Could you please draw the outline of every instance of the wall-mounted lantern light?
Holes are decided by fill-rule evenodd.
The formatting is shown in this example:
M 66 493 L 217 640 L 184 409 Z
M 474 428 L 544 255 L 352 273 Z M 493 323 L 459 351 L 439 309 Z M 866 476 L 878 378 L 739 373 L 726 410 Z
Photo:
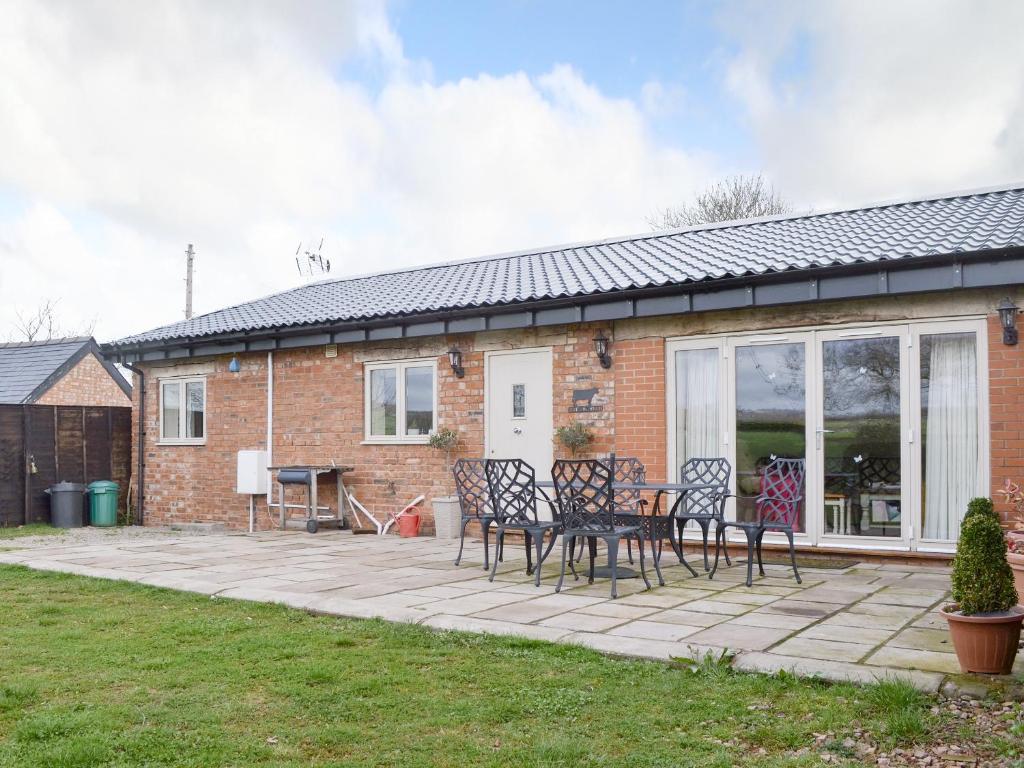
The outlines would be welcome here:
M 462 363 L 462 352 L 458 347 L 453 345 L 448 351 L 448 356 L 450 365 L 457 378 L 463 378 L 465 372 Z
M 240 363 L 237 356 L 233 356 L 229 363 L 228 368 L 229 372 L 234 373 L 238 373 L 240 370 Z
M 1016 345 L 1018 341 L 1017 318 L 1018 308 L 1008 296 L 1002 300 L 997 307 L 1002 328 L 1003 345 Z
M 593 339 L 597 356 L 602 368 L 609 369 L 612 364 L 612 359 L 609 353 L 611 341 L 606 337 L 602 331 Z

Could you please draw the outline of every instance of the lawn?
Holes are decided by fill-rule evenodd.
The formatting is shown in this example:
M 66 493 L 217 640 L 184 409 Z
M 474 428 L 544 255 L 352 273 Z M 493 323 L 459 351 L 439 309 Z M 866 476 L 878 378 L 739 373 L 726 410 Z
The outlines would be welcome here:
M 122 583 L 0 566 L 3 629 L 0 635 L 0 766 L 255 766 L 631 766 L 819 766 L 824 749 L 849 764 L 858 764 L 846 739 L 860 729 L 882 749 L 926 740 L 957 727 L 928 711 L 932 701 L 899 684 L 865 688 L 778 677 L 743 675 L 711 662 L 699 668 L 610 659 L 588 650 L 533 641 L 439 632 L 387 623 L 314 616 L 276 606 L 221 600 Z

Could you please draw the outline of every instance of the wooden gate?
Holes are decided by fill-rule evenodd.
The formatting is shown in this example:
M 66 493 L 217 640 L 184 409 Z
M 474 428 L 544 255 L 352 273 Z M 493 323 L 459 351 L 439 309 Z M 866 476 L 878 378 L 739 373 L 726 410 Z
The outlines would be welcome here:
M 119 510 L 123 510 L 131 471 L 131 407 L 113 407 L 20 405 L 0 405 L 0 527 L 10 527 L 28 523 L 49 522 L 49 499 L 44 490 L 58 481 L 87 483 L 97 480 L 113 480 L 119 484 Z

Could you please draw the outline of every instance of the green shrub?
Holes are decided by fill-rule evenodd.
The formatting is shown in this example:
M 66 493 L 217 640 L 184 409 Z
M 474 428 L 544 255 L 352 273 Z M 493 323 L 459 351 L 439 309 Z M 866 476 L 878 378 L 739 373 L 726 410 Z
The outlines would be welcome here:
M 998 516 L 994 509 L 994 505 L 991 499 L 983 497 L 976 497 L 969 502 L 967 511 L 963 523 L 972 517 L 979 514 L 986 514 L 998 518 Z
M 572 456 L 576 457 L 578 452 L 586 448 L 595 438 L 594 434 L 586 424 L 577 421 L 572 423 L 571 425 L 558 427 L 556 431 L 556 437 L 562 445 L 569 449 Z
M 966 517 L 962 526 L 952 570 L 952 594 L 963 614 L 970 615 L 1006 611 L 1017 603 L 1017 595 L 1013 581 L 1013 574 L 1007 560 L 1007 550 L 1003 531 L 996 516 L 977 512 Z

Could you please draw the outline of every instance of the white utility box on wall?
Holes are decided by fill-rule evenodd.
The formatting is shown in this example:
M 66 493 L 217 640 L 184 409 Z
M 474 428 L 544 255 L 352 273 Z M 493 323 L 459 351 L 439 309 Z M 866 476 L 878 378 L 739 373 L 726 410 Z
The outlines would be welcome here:
M 236 492 L 241 494 L 258 495 L 266 495 L 268 490 L 267 452 L 263 450 L 240 450 L 237 455 L 237 471 Z

